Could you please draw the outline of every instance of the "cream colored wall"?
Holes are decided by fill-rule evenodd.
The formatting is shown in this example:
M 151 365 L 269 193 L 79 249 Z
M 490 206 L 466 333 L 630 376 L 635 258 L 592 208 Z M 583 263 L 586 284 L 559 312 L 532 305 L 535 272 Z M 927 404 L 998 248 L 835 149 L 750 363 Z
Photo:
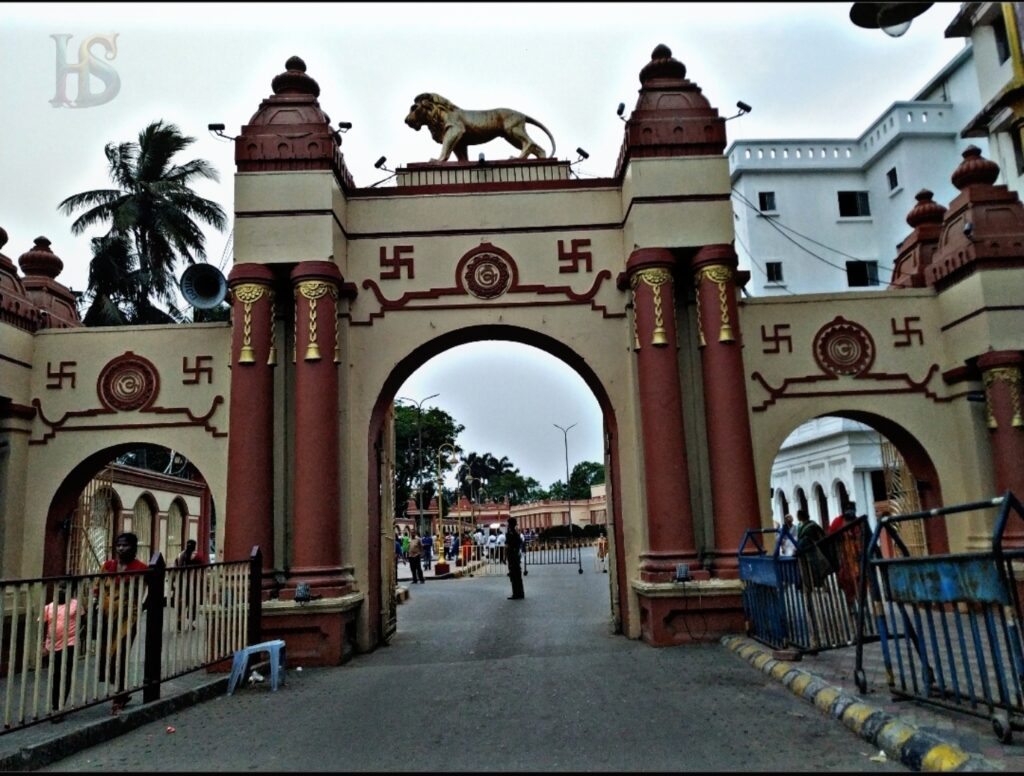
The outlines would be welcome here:
M 872 335 L 876 352 L 871 374 L 907 374 L 940 400 L 936 401 L 921 393 L 836 395 L 807 398 L 781 398 L 762 412 L 750 412 L 759 493 L 768 493 L 772 462 L 784 438 L 801 423 L 813 417 L 848 411 L 864 412 L 896 422 L 920 442 L 932 460 L 941 480 L 943 503 L 950 505 L 992 497 L 992 471 L 982 405 L 968 402 L 963 397 L 942 401 L 970 389 L 980 389 L 980 383 L 945 385 L 941 373 L 963 365 L 951 352 L 964 353 L 962 341 L 953 352 L 942 329 L 948 317 L 934 292 L 928 289 L 835 295 L 808 295 L 795 300 L 781 297 L 747 300 L 740 311 L 745 343 L 744 353 L 750 408 L 761 406 L 769 395 L 751 376 L 758 371 L 771 386 L 780 387 L 786 378 L 823 374 L 813 359 L 812 342 L 818 330 L 837 316 L 862 324 Z M 833 393 L 871 389 L 892 391 L 909 386 L 906 382 L 846 377 L 793 387 L 795 391 Z M 764 354 L 760 334 L 762 326 L 770 333 L 777 324 L 789 323 L 794 353 Z M 918 317 L 914 325 L 922 331 L 924 346 L 895 348 L 891 319 L 902 329 L 904 317 Z M 951 549 L 963 549 L 970 543 L 969 534 L 984 533 L 984 526 L 950 524 Z M 761 504 L 763 526 L 771 526 L 771 509 L 766 497 Z
M 35 335 L 35 355 L 28 400 L 39 399 L 42 413 L 52 423 L 66 417 L 63 426 L 53 431 L 39 416 L 28 424 L 34 444 L 25 445 L 15 458 L 23 460 L 26 471 L 34 474 L 23 498 L 23 533 L 18 547 L 4 545 L 4 576 L 38 576 L 41 570 L 45 522 L 55 491 L 77 465 L 94 452 L 124 443 L 152 443 L 175 449 L 193 462 L 206 478 L 220 515 L 224 514 L 228 441 L 199 426 L 171 427 L 156 424 L 191 423 L 187 413 L 195 417 L 207 415 L 218 396 L 223 398 L 208 421 L 213 431 L 227 432 L 230 376 L 228 366 L 230 328 L 226 323 L 173 326 L 114 327 L 40 332 Z M 151 361 L 160 373 L 160 388 L 153 406 L 178 411 L 159 414 L 139 411 L 106 413 L 76 418 L 73 413 L 101 409 L 96 383 L 103 366 L 128 350 Z M 212 355 L 212 384 L 184 385 L 182 357 L 193 363 L 196 355 Z M 68 382 L 63 390 L 48 389 L 47 365 L 74 360 L 76 373 L 74 389 Z M 218 523 L 218 549 L 222 544 L 223 520 Z M 133 424 L 150 427 L 123 428 Z M 18 521 L 8 521 L 9 529 Z

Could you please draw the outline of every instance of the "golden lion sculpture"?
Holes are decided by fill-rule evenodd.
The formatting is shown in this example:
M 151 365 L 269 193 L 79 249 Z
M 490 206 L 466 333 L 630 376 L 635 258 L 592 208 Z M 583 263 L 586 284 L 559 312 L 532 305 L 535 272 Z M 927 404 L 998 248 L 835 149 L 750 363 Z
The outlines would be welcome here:
M 555 139 L 544 125 L 519 111 L 503 108 L 487 110 L 463 110 L 444 97 L 434 93 L 422 93 L 415 98 L 405 123 L 416 131 L 426 125 L 434 141 L 441 144 L 441 153 L 433 162 L 445 162 L 454 151 L 458 161 L 468 161 L 467 146 L 482 144 L 501 137 L 520 150 L 519 159 L 527 158 L 531 154 L 541 159 L 547 157 L 545 151 L 531 139 L 526 130 L 526 124 L 532 124 L 545 132 L 552 143 L 551 156 L 555 151 Z

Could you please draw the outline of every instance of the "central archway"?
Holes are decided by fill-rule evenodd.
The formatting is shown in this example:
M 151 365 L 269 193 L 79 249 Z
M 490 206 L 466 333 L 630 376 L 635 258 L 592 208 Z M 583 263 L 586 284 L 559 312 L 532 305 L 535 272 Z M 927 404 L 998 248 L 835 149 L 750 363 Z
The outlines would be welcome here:
M 385 437 L 385 423 L 388 411 L 402 385 L 414 372 L 433 358 L 448 350 L 466 344 L 489 341 L 518 343 L 534 347 L 556 358 L 578 374 L 592 393 L 601 411 L 604 428 L 604 450 L 607 484 L 611 491 L 609 498 L 609 522 L 614 545 L 616 573 L 611 581 L 615 606 L 613 617 L 616 630 L 621 628 L 621 612 L 625 611 L 627 588 L 624 571 L 624 541 L 622 530 L 617 422 L 611 401 L 601 381 L 583 358 L 565 343 L 533 330 L 511 325 L 480 325 L 461 328 L 438 336 L 417 347 L 396 364 L 382 385 L 375 401 L 367 437 L 367 469 L 369 473 L 367 499 L 369 521 L 367 559 L 369 578 L 368 600 L 371 612 L 381 612 L 382 594 L 381 550 L 382 520 L 392 518 L 382 514 L 384 484 L 380 479 L 382 446 L 388 443 Z M 376 642 L 383 632 L 383 623 L 376 616 L 370 625 Z

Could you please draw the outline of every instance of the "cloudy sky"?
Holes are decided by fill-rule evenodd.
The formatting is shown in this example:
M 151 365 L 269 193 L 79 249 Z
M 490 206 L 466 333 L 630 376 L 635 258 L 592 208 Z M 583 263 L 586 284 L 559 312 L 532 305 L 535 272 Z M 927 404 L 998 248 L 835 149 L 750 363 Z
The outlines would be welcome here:
M 965 43 L 942 35 L 960 4 L 936 3 L 900 39 L 855 27 L 848 18 L 850 3 L 422 3 L 71 4 L 7 3 L 0 13 L 0 50 L 4 66 L 0 159 L 0 223 L 11 239 L 2 252 L 16 260 L 38 234 L 47 236 L 66 265 L 60 280 L 77 291 L 86 286 L 90 239 L 102 229 L 75 238 L 56 204 L 71 194 L 108 185 L 104 144 L 135 139 L 140 129 L 157 118 L 172 122 L 196 139 L 187 156 L 209 159 L 221 173 L 221 182 L 200 184 L 198 191 L 233 211 L 233 145 L 209 134 L 207 124 L 223 123 L 234 136 L 271 92 L 270 82 L 291 55 L 300 55 L 321 88 L 320 103 L 333 122 L 350 121 L 354 127 L 343 136 L 343 153 L 358 186 L 370 185 L 387 176 L 373 166 L 382 154 L 390 168 L 431 158 L 437 151 L 425 130 L 415 133 L 402 122 L 413 96 L 424 91 L 439 92 L 465 108 L 514 107 L 542 121 L 557 139 L 557 157 L 575 161 L 578 146 L 591 155 L 576 167 L 582 177 L 612 175 L 624 129 L 614 111 L 619 102 L 635 105 L 639 72 L 658 43 L 666 44 L 722 115 L 732 115 L 740 99 L 753 107 L 752 113 L 728 122 L 729 140 L 757 138 L 854 138 L 895 101 L 911 98 Z M 555 359 L 524 346 L 479 344 L 447 351 L 417 372 L 399 393 L 417 400 L 440 391 L 428 404 L 442 407 L 468 427 L 459 441 L 465 449 L 505 455 L 544 485 L 565 477 L 563 435 L 554 425 L 578 424 L 568 435 L 570 462 L 602 459 L 600 412 L 584 382 Z M 67 65 L 79 62 L 78 45 L 90 36 L 116 36 L 116 56 L 105 61 L 120 83 L 112 100 L 86 108 L 55 107 L 58 47 L 63 45 Z M 209 262 L 228 270 L 231 257 L 230 235 L 208 232 Z M 480 148 L 489 155 L 506 156 L 510 150 L 499 141 Z M 70 78 L 65 93 L 74 100 L 77 80 Z M 96 79 L 92 92 L 114 94 Z

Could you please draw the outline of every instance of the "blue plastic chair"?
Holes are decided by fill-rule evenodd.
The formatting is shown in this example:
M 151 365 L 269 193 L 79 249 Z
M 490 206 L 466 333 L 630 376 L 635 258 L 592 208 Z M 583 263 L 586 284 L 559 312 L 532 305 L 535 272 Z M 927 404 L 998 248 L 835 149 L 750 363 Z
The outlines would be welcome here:
M 261 654 L 265 652 L 269 655 L 271 678 L 271 690 L 276 691 L 280 683 L 284 682 L 284 670 L 286 666 L 286 649 L 284 640 L 278 639 L 244 647 L 234 653 L 227 694 L 231 696 L 246 670 L 250 656 Z

